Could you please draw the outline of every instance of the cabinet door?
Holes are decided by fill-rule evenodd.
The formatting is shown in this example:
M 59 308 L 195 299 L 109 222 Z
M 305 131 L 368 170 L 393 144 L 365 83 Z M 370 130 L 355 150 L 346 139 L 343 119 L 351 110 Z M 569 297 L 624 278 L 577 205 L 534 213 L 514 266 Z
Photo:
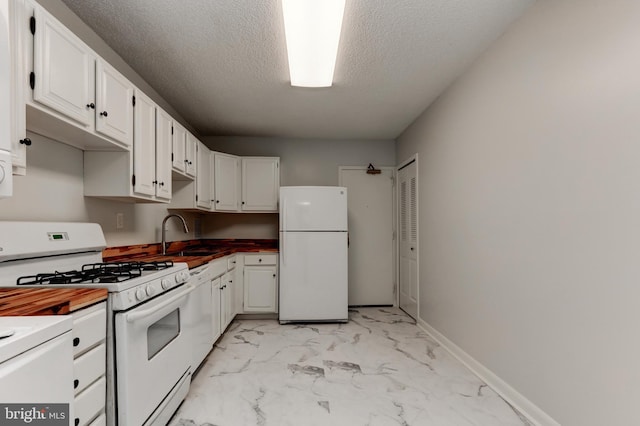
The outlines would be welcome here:
M 279 177 L 279 158 L 269 157 L 244 157 L 242 160 L 242 198 L 241 209 L 244 211 L 278 211 Z
M 40 7 L 36 7 L 34 13 L 37 25 L 34 37 L 34 61 L 35 83 L 33 94 L 34 101 L 47 106 L 67 117 L 92 130 L 94 122 L 94 110 L 90 106 L 95 100 L 95 56 L 91 49 L 58 21 Z
M 136 90 L 135 123 L 135 130 L 133 158 L 135 180 L 134 187 L 134 192 L 138 194 L 142 194 L 154 197 L 156 184 L 155 171 L 156 151 L 155 147 L 156 139 L 155 125 L 156 111 L 155 105 L 149 98 L 139 91 Z
M 220 211 L 238 211 L 238 190 L 239 158 L 228 154 L 215 153 L 215 161 L 214 170 L 215 176 L 214 180 L 215 186 L 215 210 Z
M 221 278 L 217 278 L 212 281 L 212 308 L 213 338 L 213 342 L 215 342 L 221 334 Z
M 209 210 L 211 209 L 212 201 L 210 183 L 211 183 L 210 174 L 210 150 L 202 143 L 198 141 L 197 144 L 197 165 L 196 188 L 196 206 Z
M 24 23 L 28 21 L 24 4 L 16 1 L 9 1 L 10 55 L 11 60 L 10 97 L 10 133 L 13 174 L 24 174 L 26 166 L 26 144 L 21 142 L 26 138 L 26 122 L 25 93 L 28 79 L 27 64 L 27 40 L 31 40 L 31 33 L 27 35 Z
M 196 177 L 197 173 L 197 151 L 198 141 L 192 134 L 187 132 L 186 138 L 185 153 L 185 171 L 188 176 Z
M 156 191 L 156 197 L 161 199 L 170 200 L 172 196 L 171 156 L 172 144 L 173 137 L 172 132 L 172 117 L 159 108 L 156 108 L 156 178 L 157 182 Z
M 176 122 L 173 122 L 173 131 L 172 160 L 172 168 L 180 172 L 185 172 L 185 151 L 187 131 L 183 126 Z
M 244 271 L 244 312 L 276 312 L 277 284 L 277 275 L 275 266 L 245 266 Z
M 228 278 L 225 273 L 220 279 L 220 330 L 223 334 L 228 324 L 227 319 L 228 315 L 228 311 L 227 307 L 228 305 L 227 301 L 228 299 L 227 294 L 230 292 L 227 290 L 228 282 Z
M 98 60 L 96 67 L 96 131 L 117 141 L 127 146 L 131 145 L 133 137 L 133 104 L 134 86 L 121 74 L 102 60 Z

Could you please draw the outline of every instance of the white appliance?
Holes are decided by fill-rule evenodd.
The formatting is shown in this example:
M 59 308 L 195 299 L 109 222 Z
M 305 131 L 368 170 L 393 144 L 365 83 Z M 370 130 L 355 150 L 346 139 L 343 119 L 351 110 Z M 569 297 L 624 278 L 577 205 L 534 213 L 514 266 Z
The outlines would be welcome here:
M 10 83 L 11 79 L 9 35 L 9 7 L 8 0 L 0 0 L 0 199 L 12 196 L 13 186 L 10 131 Z
M 280 246 L 279 319 L 281 323 L 294 322 L 348 322 L 348 278 L 347 189 L 343 187 L 308 187 L 280 187 Z
M 138 262 L 102 263 L 102 250 L 106 244 L 100 225 L 83 223 L 0 222 L 0 286 L 17 286 L 99 287 L 108 289 L 107 311 L 107 424 L 123 426 L 164 425 L 179 406 L 189 389 L 191 373 L 190 333 L 186 328 L 184 319 L 188 317 L 185 303 L 193 288 L 185 284 L 189 277 L 187 265 L 183 263 L 161 262 L 142 263 Z
M 61 415 L 68 419 L 67 424 L 73 417 L 71 402 L 73 401 L 73 362 L 71 328 L 72 320 L 70 316 L 27 316 L 23 317 L 0 317 L 0 392 L 0 404 L 19 404 L 19 407 L 7 408 L 0 412 L 0 424 L 18 424 L 17 419 L 21 411 L 34 417 L 33 421 Z M 66 404 L 66 408 L 61 412 L 49 404 Z
M 189 296 L 187 310 L 189 316 L 186 320 L 188 329 L 192 331 L 192 344 L 191 348 L 192 358 L 192 372 L 194 372 L 212 349 L 214 336 L 213 325 L 212 283 L 213 273 L 208 264 L 206 264 L 190 270 L 190 278 L 188 282 L 189 286 L 193 287 L 193 290 Z

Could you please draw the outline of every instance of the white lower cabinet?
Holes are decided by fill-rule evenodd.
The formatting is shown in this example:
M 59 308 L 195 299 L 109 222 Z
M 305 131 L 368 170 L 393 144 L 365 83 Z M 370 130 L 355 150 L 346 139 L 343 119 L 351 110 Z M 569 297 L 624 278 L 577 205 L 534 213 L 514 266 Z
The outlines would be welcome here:
M 250 254 L 244 255 L 243 291 L 244 295 L 243 306 L 243 312 L 248 313 L 277 313 L 278 276 L 277 271 L 277 255 L 270 253 L 268 254 Z
M 213 325 L 214 343 L 218 338 L 226 329 L 236 315 L 235 301 L 235 270 L 228 270 L 228 265 L 235 269 L 235 264 L 230 261 L 231 258 L 235 258 L 235 256 L 229 256 L 217 259 L 210 262 L 210 266 L 213 278 L 212 285 L 212 308 L 218 312 L 213 312 Z
M 221 314 L 220 310 L 221 304 L 221 280 L 219 276 L 212 281 L 212 308 L 213 342 L 217 341 L 217 339 L 221 336 L 222 332 L 221 327 Z
M 106 397 L 106 301 L 88 308 L 73 313 L 72 340 L 73 344 L 74 364 L 73 370 L 74 402 L 73 410 L 74 416 L 73 425 L 78 426 L 104 424 Z

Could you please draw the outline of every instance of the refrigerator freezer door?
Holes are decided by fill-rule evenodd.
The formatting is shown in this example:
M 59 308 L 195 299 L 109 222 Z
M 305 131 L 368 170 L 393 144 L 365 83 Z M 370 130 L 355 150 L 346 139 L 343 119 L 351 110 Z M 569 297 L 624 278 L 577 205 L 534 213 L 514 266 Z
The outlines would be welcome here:
M 281 232 L 279 304 L 279 318 L 281 322 L 312 321 L 348 321 L 348 301 L 347 232 Z
M 280 231 L 347 231 L 347 189 L 343 187 L 280 187 Z

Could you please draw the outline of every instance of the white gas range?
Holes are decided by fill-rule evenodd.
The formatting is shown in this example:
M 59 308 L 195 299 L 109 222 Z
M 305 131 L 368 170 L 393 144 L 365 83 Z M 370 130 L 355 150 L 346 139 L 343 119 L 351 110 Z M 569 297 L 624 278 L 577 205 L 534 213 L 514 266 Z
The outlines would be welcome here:
M 185 284 L 190 277 L 185 263 L 159 262 L 144 262 L 102 263 L 102 251 L 106 245 L 102 230 L 98 224 L 78 223 L 0 222 L 0 286 L 106 288 L 109 293 L 107 304 L 107 424 L 120 426 L 165 425 L 189 390 L 191 374 L 190 334 L 184 327 L 188 294 L 194 289 Z

